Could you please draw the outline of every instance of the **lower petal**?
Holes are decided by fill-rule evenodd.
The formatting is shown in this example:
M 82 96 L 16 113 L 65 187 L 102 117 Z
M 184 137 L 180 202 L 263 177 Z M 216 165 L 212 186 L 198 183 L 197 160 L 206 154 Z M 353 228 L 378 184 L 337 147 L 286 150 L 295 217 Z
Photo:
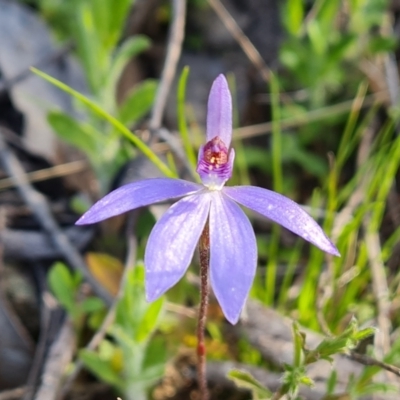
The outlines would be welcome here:
M 179 201 L 172 206 L 168 210 L 155 225 L 149 237 L 145 253 L 146 283 L 146 296 L 148 301 L 153 301 L 179 281 L 187 269 L 192 259 L 197 244 L 206 222 L 209 213 L 210 205 L 210 196 L 207 194 L 189 196 Z
M 247 217 L 237 204 L 220 193 L 215 192 L 212 199 L 210 213 L 210 259 L 211 283 L 215 294 L 227 319 L 233 324 L 237 322 L 251 287 L 255 274 L 257 262 L 257 251 L 255 235 L 252 227 Z

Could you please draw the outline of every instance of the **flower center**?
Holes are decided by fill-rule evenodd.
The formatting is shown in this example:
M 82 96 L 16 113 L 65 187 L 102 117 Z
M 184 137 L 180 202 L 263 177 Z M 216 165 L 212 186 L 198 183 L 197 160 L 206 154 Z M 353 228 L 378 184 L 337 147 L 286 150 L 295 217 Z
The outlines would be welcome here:
M 227 147 L 220 137 L 216 136 L 200 148 L 197 167 L 197 171 L 199 174 L 204 185 L 211 190 L 220 190 L 228 179 L 231 177 L 234 157 L 234 153 L 233 148 L 228 155 L 228 149 Z
M 219 168 L 225 165 L 228 161 L 228 150 L 222 140 L 218 137 L 214 137 L 211 141 L 207 142 L 207 143 L 204 147 L 203 159 L 207 164 L 208 169 L 211 171 Z

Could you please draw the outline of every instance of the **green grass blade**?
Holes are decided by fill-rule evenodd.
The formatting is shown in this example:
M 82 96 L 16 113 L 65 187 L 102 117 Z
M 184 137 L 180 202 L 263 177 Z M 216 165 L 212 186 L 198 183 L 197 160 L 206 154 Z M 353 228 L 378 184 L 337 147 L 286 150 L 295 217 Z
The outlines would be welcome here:
M 179 81 L 178 85 L 177 102 L 177 111 L 178 127 L 179 131 L 182 141 L 184 149 L 190 165 L 195 169 L 197 162 L 193 147 L 189 135 L 187 123 L 185 115 L 185 95 L 187 83 L 189 72 L 189 67 L 185 66 L 182 71 Z
M 277 78 L 271 73 L 270 85 L 272 113 L 272 158 L 273 186 L 275 191 L 281 194 L 283 189 L 282 166 L 282 148 L 281 141 L 282 143 L 280 120 L 279 85 Z M 272 234 L 270 242 L 266 275 L 266 296 L 265 301 L 267 305 L 272 305 L 274 301 L 275 297 L 276 280 L 278 259 L 279 243 L 280 232 L 281 230 L 279 225 L 275 224 L 272 229 Z
M 94 113 L 108 122 L 121 134 L 135 145 L 162 173 L 168 177 L 176 177 L 176 176 L 167 165 L 162 162 L 158 157 L 146 144 L 133 134 L 130 130 L 114 117 L 103 110 L 102 108 L 86 97 L 58 80 L 35 68 L 31 67 L 32 72 L 33 72 L 55 86 L 69 94 L 81 102 L 86 106 Z
M 120 106 L 118 111 L 119 119 L 124 125 L 129 126 L 143 118 L 150 110 L 156 95 L 158 84 L 157 80 L 148 79 L 136 85 L 131 89 Z

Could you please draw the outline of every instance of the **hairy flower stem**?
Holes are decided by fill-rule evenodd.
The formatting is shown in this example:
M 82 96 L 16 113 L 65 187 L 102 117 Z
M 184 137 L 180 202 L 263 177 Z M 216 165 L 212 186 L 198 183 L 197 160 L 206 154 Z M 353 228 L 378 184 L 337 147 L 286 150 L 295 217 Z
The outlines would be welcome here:
M 206 359 L 205 336 L 205 328 L 207 312 L 209 291 L 209 268 L 210 250 L 209 227 L 208 221 L 204 228 L 199 241 L 200 265 L 200 277 L 201 281 L 200 298 L 200 304 L 198 320 L 197 333 L 198 344 L 197 345 L 197 364 L 198 384 L 200 392 L 200 400 L 209 400 L 209 395 L 206 376 Z

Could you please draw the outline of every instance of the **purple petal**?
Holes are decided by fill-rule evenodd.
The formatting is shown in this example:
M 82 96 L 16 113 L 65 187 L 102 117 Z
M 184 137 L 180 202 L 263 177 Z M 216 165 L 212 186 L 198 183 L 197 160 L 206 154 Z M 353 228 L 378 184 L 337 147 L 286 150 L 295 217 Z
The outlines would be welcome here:
M 184 198 L 173 205 L 162 217 L 156 224 L 149 237 L 145 253 L 146 283 L 146 296 L 148 301 L 152 301 L 156 299 L 177 282 L 182 277 L 192 260 L 193 254 L 202 232 L 209 213 L 210 203 L 210 197 L 208 193 L 195 195 Z
M 247 217 L 237 204 L 219 192 L 214 192 L 211 204 L 210 215 L 210 261 L 211 283 L 215 294 L 227 319 L 233 324 L 237 322 L 251 287 L 255 274 L 257 262 L 257 250 L 256 241 L 253 229 Z
M 91 224 L 123 213 L 133 209 L 174 198 L 181 197 L 203 189 L 201 185 L 182 180 L 167 178 L 155 178 L 153 179 L 148 179 L 135 182 L 125 185 L 113 191 L 94 204 L 76 223 L 78 225 Z
M 228 149 L 229 148 L 232 135 L 232 102 L 228 84 L 224 76 L 221 74 L 214 81 L 211 89 L 208 101 L 207 124 L 207 142 L 208 142 L 218 135 L 222 140 Z
M 339 252 L 314 219 L 309 215 L 296 203 L 288 198 L 277 193 L 266 189 L 252 186 L 236 186 L 234 187 L 224 187 L 223 192 L 234 200 L 246 207 L 261 214 L 279 224 L 310 242 L 326 252 L 335 255 L 340 256 Z

